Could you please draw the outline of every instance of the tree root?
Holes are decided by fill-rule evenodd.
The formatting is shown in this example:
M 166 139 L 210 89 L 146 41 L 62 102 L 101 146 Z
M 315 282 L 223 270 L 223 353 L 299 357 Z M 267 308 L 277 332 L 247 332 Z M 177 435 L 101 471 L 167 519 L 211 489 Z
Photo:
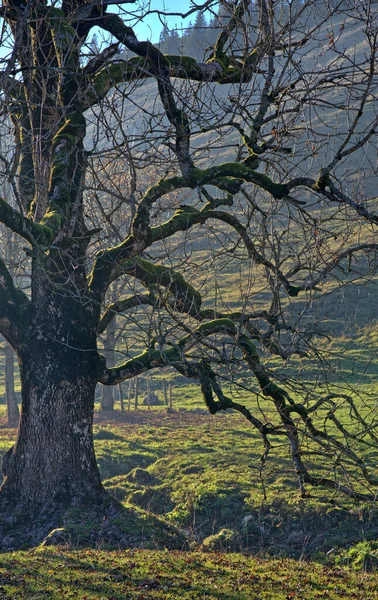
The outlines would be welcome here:
M 8 502 L 0 502 L 0 550 L 6 551 L 32 548 L 40 545 L 47 546 L 62 546 L 66 548 L 77 548 L 81 547 L 115 549 L 140 548 L 173 549 L 186 549 L 187 542 L 177 529 L 151 514 L 131 506 L 124 506 L 104 491 L 100 495 L 96 504 L 76 505 L 73 501 L 70 506 L 57 502 L 50 502 L 49 506 L 31 506 L 21 501 L 16 507 Z

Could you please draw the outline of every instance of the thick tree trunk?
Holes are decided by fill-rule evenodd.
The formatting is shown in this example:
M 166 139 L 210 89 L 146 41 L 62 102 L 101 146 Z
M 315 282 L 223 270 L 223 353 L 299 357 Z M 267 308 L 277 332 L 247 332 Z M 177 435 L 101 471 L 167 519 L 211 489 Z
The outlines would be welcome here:
M 5 455 L 3 461 L 4 481 L 0 491 L 0 549 L 13 549 L 45 543 L 99 546 L 124 547 L 159 544 L 159 540 L 173 547 L 181 547 L 183 541 L 173 530 L 155 519 L 127 510 L 102 487 L 95 457 L 92 430 L 95 388 L 98 378 L 98 371 L 103 372 L 104 364 L 96 349 L 96 336 L 99 313 L 98 305 L 92 301 L 81 282 L 79 269 L 73 270 L 70 262 L 58 264 L 63 251 L 53 257 L 51 249 L 47 258 L 33 260 L 33 277 L 30 311 L 15 345 L 19 361 L 22 390 L 22 407 L 17 442 Z M 67 284 L 67 273 L 71 278 Z M 65 289 L 61 284 L 64 278 Z
M 13 497 L 25 498 L 37 504 L 64 503 L 91 501 L 101 487 L 92 441 L 93 405 L 94 392 L 96 381 L 91 368 L 87 365 L 64 364 L 48 348 L 37 356 L 30 347 L 30 351 L 22 355 L 21 370 L 22 394 L 22 413 L 17 441 L 13 449 L 7 454 L 3 465 L 3 469 L 6 479 L 3 489 Z
M 92 430 L 95 386 L 97 381 L 98 354 L 96 348 L 96 324 L 90 302 L 86 303 L 71 294 L 62 294 L 59 286 L 47 285 L 44 272 L 39 278 L 37 273 L 32 294 L 31 318 L 17 352 L 20 364 L 20 374 L 22 389 L 22 410 L 16 445 L 6 453 L 3 462 L 4 481 L 0 497 L 0 513 L 8 503 L 15 516 L 15 504 L 19 507 L 19 513 L 31 517 L 37 513 L 46 516 L 44 531 L 44 517 L 38 516 L 38 531 L 33 531 L 33 521 L 29 521 L 29 534 L 35 538 L 42 538 L 54 527 L 59 527 L 62 516 L 69 507 L 88 506 L 92 507 L 103 502 L 106 494 L 101 484 L 94 452 Z
M 19 411 L 14 383 L 14 352 L 10 345 L 6 343 L 4 352 L 5 356 L 5 381 L 6 393 L 7 415 L 8 425 L 11 427 L 17 427 L 19 420 Z

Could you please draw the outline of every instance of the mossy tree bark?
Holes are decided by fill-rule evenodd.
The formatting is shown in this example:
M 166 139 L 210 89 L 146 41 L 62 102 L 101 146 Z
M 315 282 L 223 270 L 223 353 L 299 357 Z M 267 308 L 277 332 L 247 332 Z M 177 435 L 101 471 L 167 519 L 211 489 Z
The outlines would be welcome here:
M 22 388 L 22 411 L 17 440 L 14 446 L 6 454 L 3 461 L 4 481 L 1 492 L 1 501 L 24 515 L 30 514 L 40 524 L 30 528 L 29 542 L 33 543 L 49 533 L 49 528 L 59 525 L 65 512 L 72 506 L 96 506 L 104 499 L 105 493 L 101 484 L 94 451 L 92 435 L 94 392 L 98 377 L 97 372 L 98 362 L 96 346 L 96 332 L 95 311 L 90 303 L 83 303 L 77 293 L 81 275 L 76 275 L 68 289 L 61 290 L 62 263 L 50 255 L 47 259 L 43 257 L 34 257 L 32 268 L 32 293 L 27 308 L 27 319 L 18 331 L 18 338 L 15 346 L 20 366 L 20 376 Z M 17 525 L 13 522 L 8 533 L 6 523 L 2 534 L 13 539 L 12 529 L 17 534 Z M 24 531 L 26 544 L 29 537 Z
M 10 345 L 6 343 L 4 351 L 5 361 L 5 366 L 4 370 L 5 380 L 7 415 L 8 425 L 11 427 L 17 427 L 19 420 L 19 411 L 16 393 L 15 391 L 14 370 L 14 352 Z

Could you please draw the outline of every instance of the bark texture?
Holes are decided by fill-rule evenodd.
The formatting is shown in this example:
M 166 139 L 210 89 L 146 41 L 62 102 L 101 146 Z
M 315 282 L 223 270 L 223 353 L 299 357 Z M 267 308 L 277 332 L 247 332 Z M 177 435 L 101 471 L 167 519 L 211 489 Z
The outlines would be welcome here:
M 1 496 L 2 503 L 19 503 L 19 514 L 48 514 L 46 530 L 41 535 L 47 535 L 52 526 L 59 527 L 64 514 L 70 506 L 100 506 L 106 495 L 102 487 L 94 453 L 92 430 L 95 386 L 97 381 L 96 325 L 91 304 L 86 304 L 69 289 L 63 292 L 58 279 L 50 268 L 52 263 L 35 259 L 33 266 L 33 285 L 29 324 L 23 333 L 21 344 L 17 347 L 22 388 L 22 411 L 16 444 L 6 454 L 3 461 L 4 481 Z
M 4 352 L 5 356 L 5 379 L 6 393 L 7 415 L 8 425 L 11 427 L 17 427 L 19 420 L 19 410 L 15 391 L 14 378 L 14 353 L 10 345 L 6 343 Z

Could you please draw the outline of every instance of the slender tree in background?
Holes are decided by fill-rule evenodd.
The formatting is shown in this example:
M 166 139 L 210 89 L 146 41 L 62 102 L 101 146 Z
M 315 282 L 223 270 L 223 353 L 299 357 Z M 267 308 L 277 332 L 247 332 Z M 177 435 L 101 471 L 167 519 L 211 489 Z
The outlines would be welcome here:
M 93 448 L 92 423 L 96 383 L 112 386 L 154 368 L 169 366 L 199 382 L 210 413 L 232 408 L 244 415 L 262 438 L 266 461 L 272 435 L 286 440 L 303 494 L 307 484 L 319 485 L 363 499 L 374 499 L 376 480 L 359 444 L 376 443 L 375 433 L 351 395 L 300 382 L 271 367 L 270 358 L 296 366 L 300 357 L 319 357 L 313 305 L 321 290 L 374 276 L 377 244 L 373 237 L 378 220 L 376 200 L 370 200 L 367 184 L 375 168 L 371 151 L 377 123 L 372 104 L 376 91 L 377 14 L 374 2 L 306 1 L 284 11 L 271 0 L 237 1 L 218 13 L 218 2 L 206 2 L 212 18 L 220 13 L 220 33 L 205 63 L 186 56 L 165 56 L 152 43 L 139 40 L 131 27 L 136 9 L 132 2 L 65 0 L 59 6 L 41 1 L 3 1 L 3 47 L 9 51 L 1 75 L 3 128 L 14 135 L 14 149 L 2 157 L 2 177 L 9 180 L 12 192 L 0 200 L 0 221 L 16 235 L 30 269 L 30 293 L 22 291 L 7 265 L 3 249 L 0 264 L 0 331 L 18 355 L 22 388 L 22 412 L 16 444 L 4 457 L 0 504 L 2 544 L 6 547 L 38 543 L 52 530 L 67 522 L 72 509 L 92 510 L 107 521 L 124 510 L 102 488 Z M 97 338 L 117 315 L 124 315 L 136 344 L 128 348 L 129 358 L 109 368 L 97 348 Z M 86 49 L 95 28 L 116 41 L 90 59 Z M 137 175 L 133 185 L 111 177 L 106 157 L 113 151 L 117 165 Z M 95 212 L 120 236 L 115 245 L 105 246 L 94 217 Z M 108 189 L 93 191 L 93 177 L 85 177 L 101 159 Z M 242 275 L 225 297 L 220 285 L 229 263 Z M 114 281 L 124 281 L 122 298 L 110 302 L 108 290 Z M 249 373 L 242 402 L 238 397 L 237 377 L 241 368 Z M 351 423 L 338 421 L 338 408 L 349 405 Z M 122 228 L 122 214 L 133 209 L 132 229 Z M 105 533 L 116 543 L 127 543 L 114 527 Z M 352 42 L 357 34 L 364 51 L 357 55 Z M 318 467 L 305 457 L 322 455 Z M 117 55 L 126 49 L 134 54 L 130 59 Z M 247 36 L 253 15 L 253 38 Z

